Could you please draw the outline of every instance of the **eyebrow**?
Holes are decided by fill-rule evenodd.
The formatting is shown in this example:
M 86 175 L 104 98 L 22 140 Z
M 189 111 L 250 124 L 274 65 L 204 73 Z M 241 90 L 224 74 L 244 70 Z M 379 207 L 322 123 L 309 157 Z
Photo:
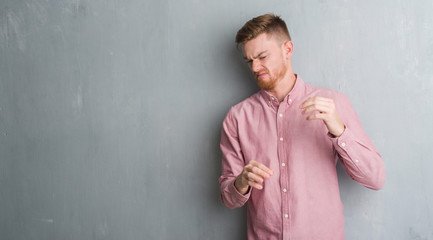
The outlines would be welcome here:
M 260 53 L 253 57 L 253 59 L 258 57 L 267 52 L 267 50 L 261 52 Z M 244 59 L 247 61 L 249 61 L 252 60 L 244 56 Z

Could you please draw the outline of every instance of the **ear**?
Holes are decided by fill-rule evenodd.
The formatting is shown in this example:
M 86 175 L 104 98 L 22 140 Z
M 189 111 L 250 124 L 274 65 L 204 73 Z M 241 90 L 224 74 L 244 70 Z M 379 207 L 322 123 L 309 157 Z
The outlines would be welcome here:
M 290 59 L 293 53 L 293 45 L 292 41 L 288 40 L 286 40 L 285 42 L 284 40 L 283 46 L 284 56 L 289 59 Z

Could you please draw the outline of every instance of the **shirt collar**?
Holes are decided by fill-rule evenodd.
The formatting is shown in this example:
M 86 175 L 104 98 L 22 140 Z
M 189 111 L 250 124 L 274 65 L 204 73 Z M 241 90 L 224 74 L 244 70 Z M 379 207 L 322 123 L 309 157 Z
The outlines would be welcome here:
M 291 91 L 285 97 L 282 102 L 286 102 L 289 105 L 293 104 L 297 98 L 301 95 L 305 87 L 305 84 L 301 77 L 297 74 L 296 75 L 296 80 L 294 85 Z M 273 95 L 262 89 L 260 92 L 261 95 L 265 101 L 268 106 L 273 107 L 278 107 L 280 103 L 279 104 L 278 99 L 273 96 Z

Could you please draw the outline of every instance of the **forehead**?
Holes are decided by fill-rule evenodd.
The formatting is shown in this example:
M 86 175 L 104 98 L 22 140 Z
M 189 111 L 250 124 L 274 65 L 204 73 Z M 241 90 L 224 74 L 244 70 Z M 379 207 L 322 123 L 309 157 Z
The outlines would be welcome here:
M 243 45 L 243 50 L 245 58 L 251 58 L 255 57 L 260 53 L 266 51 L 271 51 L 277 49 L 278 49 L 277 40 L 276 42 L 275 36 L 270 35 L 266 33 L 262 33 L 255 38 L 247 42 Z

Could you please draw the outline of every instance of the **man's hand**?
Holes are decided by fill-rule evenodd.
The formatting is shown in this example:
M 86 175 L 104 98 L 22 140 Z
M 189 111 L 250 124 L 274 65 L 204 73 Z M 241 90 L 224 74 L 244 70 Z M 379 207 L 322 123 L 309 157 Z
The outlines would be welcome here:
M 236 178 L 235 182 L 235 186 L 238 191 L 242 194 L 246 194 L 251 186 L 252 187 L 261 190 L 263 187 L 262 183 L 267 179 L 273 174 L 273 170 L 270 169 L 264 165 L 252 159 L 244 168 L 241 174 Z
M 312 97 L 307 99 L 301 104 L 299 108 L 303 110 L 302 114 L 307 114 L 312 112 L 316 112 L 307 117 L 307 120 L 313 120 L 322 119 L 328 129 L 329 133 L 335 136 L 335 137 L 339 137 L 344 131 L 345 127 L 344 123 L 342 122 L 337 112 L 333 99 L 321 97 L 315 96 L 317 97 Z

